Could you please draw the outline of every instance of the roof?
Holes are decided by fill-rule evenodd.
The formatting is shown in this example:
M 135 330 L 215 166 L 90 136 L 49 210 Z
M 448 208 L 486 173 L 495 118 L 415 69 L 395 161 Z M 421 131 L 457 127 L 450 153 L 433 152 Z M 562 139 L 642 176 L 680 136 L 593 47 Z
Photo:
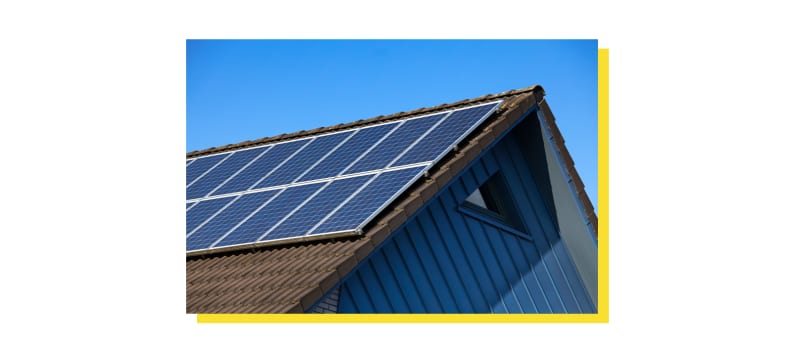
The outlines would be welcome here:
M 437 163 L 422 180 L 417 181 L 371 221 L 362 234 L 332 239 L 306 239 L 299 243 L 267 245 L 251 249 L 234 250 L 220 253 L 205 253 L 187 257 L 187 311 L 191 313 L 253 313 L 304 312 L 337 285 L 341 279 L 404 223 L 502 134 L 535 106 L 540 109 L 562 159 L 564 169 L 573 181 L 573 188 L 582 204 L 586 218 L 597 232 L 597 218 L 552 114 L 544 98 L 545 93 L 541 85 L 426 108 L 342 124 L 191 152 L 187 154 L 189 158 L 305 137 L 339 130 L 353 128 L 500 100 L 505 101 L 487 120 L 458 145 L 458 150 L 449 154 Z

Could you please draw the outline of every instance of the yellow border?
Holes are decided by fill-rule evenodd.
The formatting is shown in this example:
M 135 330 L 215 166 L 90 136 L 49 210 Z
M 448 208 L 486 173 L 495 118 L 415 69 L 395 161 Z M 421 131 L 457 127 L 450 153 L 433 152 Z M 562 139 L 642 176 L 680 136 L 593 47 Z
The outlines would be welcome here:
M 592 314 L 335 314 L 331 315 L 323 314 L 197 314 L 197 323 L 608 323 L 609 314 L 608 219 L 608 155 L 609 147 L 608 143 L 609 85 L 609 49 L 598 49 L 598 56 L 598 207 L 598 252 L 598 314 Z
M 609 50 L 601 47 L 598 51 L 598 280 L 598 314 L 603 322 L 608 322 L 609 318 Z
M 198 314 L 198 323 L 534 323 L 538 322 L 551 323 L 591 323 L 604 322 L 601 314 Z

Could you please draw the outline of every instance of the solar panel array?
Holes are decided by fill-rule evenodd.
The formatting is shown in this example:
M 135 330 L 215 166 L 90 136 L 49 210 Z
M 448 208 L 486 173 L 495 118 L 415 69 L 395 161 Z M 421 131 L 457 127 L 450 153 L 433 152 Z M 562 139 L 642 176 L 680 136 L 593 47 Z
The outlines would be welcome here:
M 502 103 L 498 101 L 481 105 L 304 138 L 200 157 L 187 160 L 187 253 L 257 243 L 359 231 L 395 198 L 488 117 Z

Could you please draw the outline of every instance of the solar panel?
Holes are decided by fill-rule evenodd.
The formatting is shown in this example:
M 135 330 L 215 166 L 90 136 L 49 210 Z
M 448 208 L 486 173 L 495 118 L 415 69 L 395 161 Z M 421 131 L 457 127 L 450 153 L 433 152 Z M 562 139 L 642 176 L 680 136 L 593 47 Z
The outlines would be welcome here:
M 187 250 L 206 248 L 240 222 L 246 217 L 262 206 L 266 202 L 274 196 L 275 191 L 266 191 L 243 195 L 236 199 L 221 212 L 188 235 L 187 240 Z
M 187 199 L 195 199 L 205 196 L 217 187 L 232 175 L 238 172 L 269 148 L 265 147 L 234 152 L 226 159 L 219 163 L 210 171 L 204 174 L 193 182 L 187 189 Z
M 226 181 L 219 189 L 212 192 L 212 195 L 219 195 L 237 192 L 247 190 L 259 181 L 273 172 L 283 163 L 289 159 L 295 153 L 312 140 L 304 139 L 275 145 L 269 150 L 265 152 L 266 154 L 257 160 L 238 174 Z
M 285 216 L 310 197 L 327 183 L 316 183 L 312 184 L 293 187 L 285 189 L 272 200 L 266 207 L 259 210 L 215 245 L 219 247 L 256 242 L 272 227 Z
M 292 182 L 297 178 L 308 170 L 331 150 L 336 146 L 342 146 L 344 141 L 353 133 L 347 130 L 347 132 L 317 137 L 310 142 L 304 149 L 297 154 L 286 164 L 258 182 L 253 188 L 262 188 L 272 186 L 288 184 Z
M 343 149 L 338 149 L 329 154 L 326 158 L 299 179 L 299 181 L 305 181 L 326 178 L 336 176 L 366 151 L 371 148 L 388 133 L 394 130 L 398 123 L 393 123 L 389 124 L 381 125 L 361 129 L 346 143 Z
M 196 204 L 191 209 L 187 211 L 187 234 L 191 233 L 196 227 L 213 215 L 228 203 L 233 200 L 233 197 L 227 197 L 225 198 L 215 199 L 203 201 Z
M 490 104 L 467 109 L 455 111 L 451 114 L 417 144 L 401 157 L 394 165 L 403 165 L 425 161 L 434 161 L 445 152 L 452 147 L 459 138 L 464 135 L 477 126 L 476 122 L 484 115 L 494 108 L 495 104 Z
M 344 200 L 370 180 L 374 175 L 365 175 L 351 178 L 336 180 L 332 182 L 323 190 L 301 208 L 282 223 L 271 231 L 267 233 L 264 239 L 269 240 L 279 239 L 289 237 L 307 235 L 309 231 L 315 225 L 338 206 L 340 200 Z
M 308 137 L 190 159 L 187 164 L 187 253 L 265 242 L 361 232 L 362 228 L 491 114 L 501 101 L 480 105 Z
M 425 167 L 421 166 L 412 168 L 388 172 L 384 172 L 376 177 L 376 179 L 364 189 L 331 215 L 314 229 L 310 234 L 323 234 L 358 228 L 369 218 L 376 214 L 376 211 L 386 205 L 388 200 L 398 195 L 399 191 L 409 186 L 409 182 L 421 175 Z
M 227 152 L 226 154 L 214 155 L 202 158 L 196 160 L 192 163 L 187 166 L 186 179 L 187 185 L 190 185 L 194 180 L 198 178 L 221 161 L 229 155 Z
M 405 121 L 400 127 L 379 145 L 371 151 L 363 158 L 350 167 L 344 174 L 348 174 L 385 168 L 402 152 L 442 118 L 446 113 L 434 115 L 427 117 Z

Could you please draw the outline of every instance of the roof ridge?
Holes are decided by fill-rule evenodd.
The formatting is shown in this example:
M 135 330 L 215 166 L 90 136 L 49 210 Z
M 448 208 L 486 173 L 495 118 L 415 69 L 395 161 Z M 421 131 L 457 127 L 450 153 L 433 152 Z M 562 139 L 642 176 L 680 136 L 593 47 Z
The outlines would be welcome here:
M 238 149 L 246 148 L 278 141 L 282 141 L 310 136 L 344 129 L 358 127 L 393 120 L 402 119 L 406 117 L 425 114 L 444 110 L 448 110 L 498 99 L 510 97 L 529 92 L 533 92 L 540 97 L 544 95 L 544 89 L 539 85 L 534 85 L 529 87 L 519 89 L 515 89 L 495 94 L 489 94 L 482 96 L 463 100 L 451 103 L 446 103 L 430 107 L 420 108 L 406 112 L 400 112 L 388 115 L 382 115 L 366 119 L 324 127 L 319 127 L 309 130 L 305 130 L 252 140 L 188 152 L 185 158 L 189 158 Z

